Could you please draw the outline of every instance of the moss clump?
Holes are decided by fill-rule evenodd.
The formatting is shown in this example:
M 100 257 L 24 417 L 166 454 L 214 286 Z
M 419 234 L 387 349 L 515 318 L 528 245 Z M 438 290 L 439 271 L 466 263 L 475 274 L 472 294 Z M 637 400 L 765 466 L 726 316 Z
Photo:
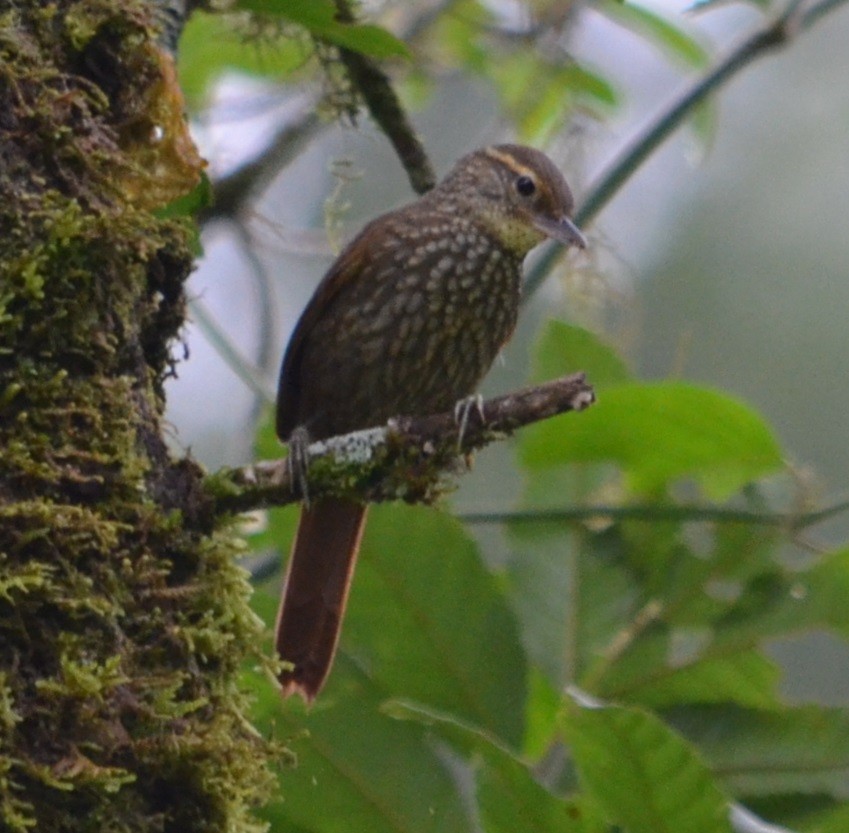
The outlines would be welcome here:
M 176 130 L 174 87 L 145 16 L 148 3 L 64 1 L 0 14 L 0 523 L 0 830 L 7 831 L 244 832 L 263 829 L 250 813 L 270 788 L 266 748 L 245 719 L 246 697 L 237 687 L 239 669 L 256 648 L 261 626 L 248 608 L 249 584 L 233 560 L 235 543 L 217 525 L 200 488 L 201 472 L 191 460 L 172 461 L 162 440 L 163 380 L 172 371 L 171 346 L 185 318 L 184 282 L 191 269 L 187 224 L 157 219 L 148 209 L 200 175 L 198 158 L 149 147 L 143 125 L 168 113 Z

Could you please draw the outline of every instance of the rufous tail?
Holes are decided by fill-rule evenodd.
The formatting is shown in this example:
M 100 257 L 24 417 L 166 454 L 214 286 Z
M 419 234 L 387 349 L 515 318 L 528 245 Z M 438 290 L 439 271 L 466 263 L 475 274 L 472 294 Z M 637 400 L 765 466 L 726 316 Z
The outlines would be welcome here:
M 293 666 L 282 672 L 279 679 L 284 697 L 298 692 L 307 702 L 312 702 L 322 687 L 333 663 L 364 526 L 367 507 L 348 500 L 324 498 L 302 508 L 277 617 L 275 647 L 280 658 Z

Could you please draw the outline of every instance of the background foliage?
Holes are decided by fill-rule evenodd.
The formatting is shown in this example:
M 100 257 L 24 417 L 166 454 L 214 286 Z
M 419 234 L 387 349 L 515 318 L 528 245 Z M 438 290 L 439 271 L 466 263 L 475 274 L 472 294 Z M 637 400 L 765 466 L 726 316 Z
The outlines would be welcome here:
M 258 696 L 257 719 L 266 732 L 286 740 L 298 759 L 280 763 L 280 802 L 266 811 L 273 829 L 307 831 L 499 831 L 697 833 L 756 829 L 749 812 L 799 831 L 834 833 L 849 826 L 849 709 L 787 702 L 780 694 L 781 670 L 768 649 L 771 641 L 817 628 L 849 641 L 849 546 L 810 547 L 808 529 L 844 510 L 846 505 L 817 506 L 804 491 L 769 423 L 736 396 L 684 381 L 642 382 L 604 335 L 560 320 L 546 320 L 535 338 L 530 376 L 536 381 L 583 369 L 596 387 L 600 402 L 585 414 L 561 417 L 520 432 L 511 445 L 509 477 L 524 484 L 516 505 L 496 514 L 457 519 L 444 508 L 381 506 L 372 508 L 340 651 L 330 682 L 312 711 L 280 698 L 264 677 L 245 671 Z M 496 93 L 503 117 L 519 139 L 542 146 L 560 142 L 577 120 L 602 119 L 624 103 L 604 68 L 584 66 L 563 45 L 579 7 L 541 2 L 517 18 L 495 3 L 439 3 L 418 15 L 402 4 L 385 6 L 386 27 L 338 24 L 333 3 L 239 0 L 251 17 L 196 13 L 183 37 L 181 79 L 197 108 L 221 74 L 237 70 L 295 89 L 322 87 L 326 112 L 349 114 L 356 101 L 327 44 L 340 45 L 389 62 L 406 101 L 420 104 L 451 72 L 479 78 Z M 603 2 L 593 8 L 690 69 L 708 71 L 714 59 L 683 21 L 632 3 Z M 292 538 L 295 510 L 274 510 L 250 540 L 255 551 L 279 553 Z M 271 623 L 281 578 L 279 569 L 256 589 L 256 608 Z M 257 418 L 257 456 L 279 457 L 267 408 Z M 716 116 L 707 103 L 693 113 L 690 127 L 706 142 Z

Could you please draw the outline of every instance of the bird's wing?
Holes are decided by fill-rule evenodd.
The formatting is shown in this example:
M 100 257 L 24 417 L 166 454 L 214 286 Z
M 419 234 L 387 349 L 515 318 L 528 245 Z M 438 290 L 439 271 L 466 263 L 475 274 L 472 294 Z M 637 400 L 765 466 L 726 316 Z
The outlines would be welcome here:
M 285 440 L 299 424 L 301 375 L 300 368 L 304 347 L 317 321 L 322 318 L 347 285 L 365 270 L 371 259 L 369 234 L 374 222 L 366 226 L 344 249 L 326 273 L 297 323 L 286 350 L 279 377 L 277 398 L 276 429 L 278 436 Z

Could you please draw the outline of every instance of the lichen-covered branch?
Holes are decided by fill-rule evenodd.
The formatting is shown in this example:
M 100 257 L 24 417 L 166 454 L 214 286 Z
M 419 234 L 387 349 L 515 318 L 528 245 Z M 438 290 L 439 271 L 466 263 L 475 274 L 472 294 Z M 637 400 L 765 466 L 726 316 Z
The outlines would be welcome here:
M 315 101 L 308 100 L 303 103 L 303 109 L 279 128 L 263 152 L 231 173 L 215 180 L 213 184 L 215 196 L 214 202 L 200 212 L 197 219 L 202 224 L 218 219 L 238 219 L 247 204 L 258 195 L 258 191 L 268 185 L 289 163 L 293 161 L 307 144 L 316 137 L 324 125 L 315 109 Z
M 359 500 L 374 502 L 401 499 L 411 502 L 430 502 L 446 489 L 446 478 L 456 473 L 464 455 L 504 437 L 520 427 L 566 412 L 583 410 L 595 401 L 593 389 L 579 373 L 480 402 L 468 400 L 456 411 L 421 417 L 399 417 L 382 426 L 355 432 L 315 443 L 307 449 L 309 498 L 330 494 L 343 494 Z M 301 491 L 286 458 L 219 472 L 207 479 L 207 488 L 216 512 L 241 512 L 263 507 L 284 505 L 302 499 Z

